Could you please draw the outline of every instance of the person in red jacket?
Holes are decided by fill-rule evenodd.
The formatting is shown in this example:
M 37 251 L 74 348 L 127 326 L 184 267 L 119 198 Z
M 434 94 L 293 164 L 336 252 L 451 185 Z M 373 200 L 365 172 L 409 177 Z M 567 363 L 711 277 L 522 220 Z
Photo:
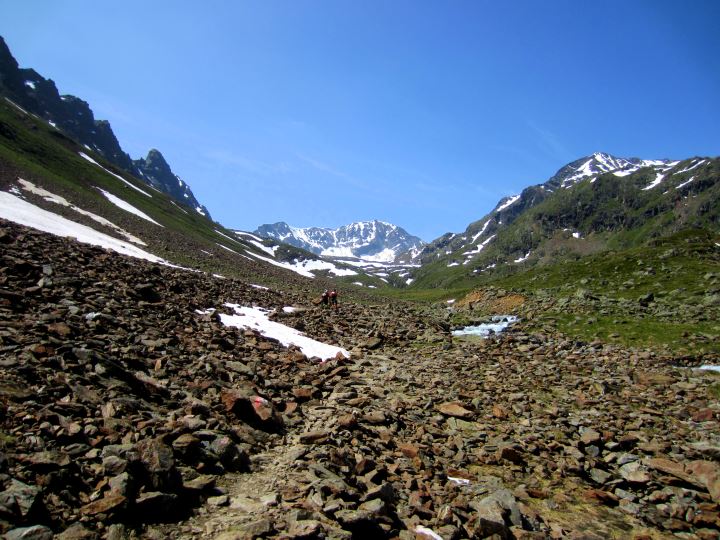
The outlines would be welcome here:
M 331 309 L 337 310 L 338 308 L 338 300 L 337 302 L 338 295 L 337 291 L 334 287 L 330 292 L 329 294 L 330 304 Z

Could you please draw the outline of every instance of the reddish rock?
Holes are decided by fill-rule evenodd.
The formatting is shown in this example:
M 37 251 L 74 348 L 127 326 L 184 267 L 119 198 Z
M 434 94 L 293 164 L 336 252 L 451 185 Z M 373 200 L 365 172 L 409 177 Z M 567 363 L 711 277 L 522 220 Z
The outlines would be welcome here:
M 99 499 L 83 506 L 80 510 L 82 514 L 91 516 L 93 515 L 114 512 L 124 507 L 127 500 L 126 496 L 118 495 L 110 495 L 104 498 Z
M 436 408 L 439 412 L 447 416 L 459 418 L 464 419 L 470 418 L 474 416 L 473 412 L 469 410 L 464 408 L 460 402 L 453 401 L 455 402 L 446 402 L 438 405 Z
M 714 462 L 698 460 L 694 461 L 687 465 L 686 471 L 705 486 L 713 500 L 720 503 L 720 465 Z

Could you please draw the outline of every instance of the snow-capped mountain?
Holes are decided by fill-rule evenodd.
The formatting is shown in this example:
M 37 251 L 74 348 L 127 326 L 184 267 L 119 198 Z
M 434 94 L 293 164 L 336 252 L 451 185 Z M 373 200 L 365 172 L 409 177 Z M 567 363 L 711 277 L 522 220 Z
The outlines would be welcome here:
M 597 152 L 566 165 L 545 182 L 528 187 L 518 194 L 501 199 L 490 213 L 469 225 L 463 233 L 448 233 L 426 245 L 419 254 L 405 253 L 399 260 L 424 265 L 435 263 L 443 268 L 464 267 L 475 274 L 497 267 L 535 261 L 559 249 L 567 252 L 571 249 L 565 241 L 566 237 L 582 243 L 587 236 L 595 234 L 592 246 L 585 244 L 580 251 L 602 249 L 605 244 L 597 235 L 609 235 L 644 226 L 648 221 L 666 213 L 664 220 L 658 218 L 653 224 L 659 234 L 666 223 L 681 223 L 688 220 L 700 219 L 714 207 L 710 204 L 702 203 L 718 180 L 714 172 L 719 160 L 708 158 L 693 158 L 682 161 L 619 158 L 606 153 Z M 547 248 L 544 242 L 551 239 L 555 244 Z M 427 271 L 412 271 L 413 278 Z
M 316 254 L 329 257 L 388 263 L 394 262 L 399 254 L 412 250 L 419 250 L 425 243 L 419 238 L 411 235 L 401 227 L 381 221 L 375 220 L 352 223 L 335 229 L 314 227 L 308 228 L 293 227 L 284 222 L 262 225 L 255 231 L 257 235 L 299 247 Z
M 643 168 L 650 167 L 659 172 L 664 172 L 675 166 L 678 162 L 665 159 L 661 160 L 645 160 L 637 158 L 618 158 L 604 152 L 596 152 L 591 155 L 577 160 L 563 167 L 543 185 L 547 189 L 567 188 L 586 178 L 591 178 L 606 173 L 611 173 L 619 177 L 627 176 Z

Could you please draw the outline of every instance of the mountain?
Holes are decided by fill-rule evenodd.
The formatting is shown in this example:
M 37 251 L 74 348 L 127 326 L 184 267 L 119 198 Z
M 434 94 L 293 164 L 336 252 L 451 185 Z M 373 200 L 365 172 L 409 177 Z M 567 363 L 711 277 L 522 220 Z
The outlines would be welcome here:
M 75 140 L 87 149 L 97 152 L 107 161 L 121 170 L 141 179 L 153 187 L 170 195 L 179 202 L 192 208 L 210 219 L 209 211 L 198 202 L 187 184 L 174 175 L 159 151 L 152 149 L 146 158 L 133 161 L 127 153 L 123 151 L 108 121 L 95 119 L 94 114 L 88 103 L 74 96 L 60 94 L 54 82 L 43 77 L 34 70 L 20 68 L 4 40 L 0 36 L 0 94 L 21 109 L 37 116 Z
M 314 227 L 308 228 L 294 228 L 283 222 L 262 225 L 254 232 L 260 236 L 293 245 L 325 257 L 357 259 L 365 261 L 389 263 L 394 262 L 401 253 L 419 250 L 425 244 L 420 238 L 411 235 L 400 227 L 382 221 L 375 220 L 351 223 L 335 229 Z
M 110 164 L 100 153 L 87 148 L 50 125 L 43 119 L 4 99 L 0 99 L 0 217 L 30 227 L 156 263 L 204 271 L 219 278 L 235 276 L 261 283 L 304 283 L 317 277 L 358 283 L 376 287 L 384 284 L 379 278 L 366 275 L 362 270 L 337 262 L 322 260 L 316 255 L 293 246 L 263 239 L 250 233 L 229 230 L 203 216 L 202 209 L 179 204 L 174 197 L 183 196 L 183 183 L 172 172 L 160 153 L 152 150 L 138 165 L 148 183 Z M 176 189 L 172 197 L 164 191 Z M 327 284 L 311 286 L 315 290 Z
M 417 254 L 405 253 L 399 259 L 418 263 L 423 267 L 413 272 L 416 287 L 434 287 L 471 281 L 481 275 L 502 275 L 537 264 L 549 264 L 563 258 L 574 258 L 611 249 L 627 249 L 659 237 L 692 227 L 715 229 L 720 221 L 720 160 L 716 158 L 691 158 L 680 161 L 621 158 L 598 152 L 566 165 L 544 183 L 528 187 L 519 194 L 502 199 L 490 213 L 469 225 L 462 234 L 448 233 L 428 244 Z
M 181 202 L 194 209 L 203 216 L 209 217 L 209 213 L 207 209 L 198 202 L 188 184 L 175 175 L 159 150 L 151 149 L 145 159 L 135 160 L 133 163 L 138 173 L 139 178 L 143 179 L 154 188 L 171 196 L 176 200 Z

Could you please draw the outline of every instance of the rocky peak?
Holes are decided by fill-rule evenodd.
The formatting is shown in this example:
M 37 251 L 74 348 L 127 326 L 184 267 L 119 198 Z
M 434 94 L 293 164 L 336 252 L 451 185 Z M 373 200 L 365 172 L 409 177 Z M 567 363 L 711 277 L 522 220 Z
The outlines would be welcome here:
M 209 218 L 210 214 L 206 208 L 198 202 L 189 186 L 176 175 L 174 173 L 161 152 L 156 149 L 151 149 L 144 159 L 135 160 L 133 163 L 138 172 L 139 177 L 158 190 L 168 194 L 175 199 L 183 204 L 188 206 L 202 215 Z

